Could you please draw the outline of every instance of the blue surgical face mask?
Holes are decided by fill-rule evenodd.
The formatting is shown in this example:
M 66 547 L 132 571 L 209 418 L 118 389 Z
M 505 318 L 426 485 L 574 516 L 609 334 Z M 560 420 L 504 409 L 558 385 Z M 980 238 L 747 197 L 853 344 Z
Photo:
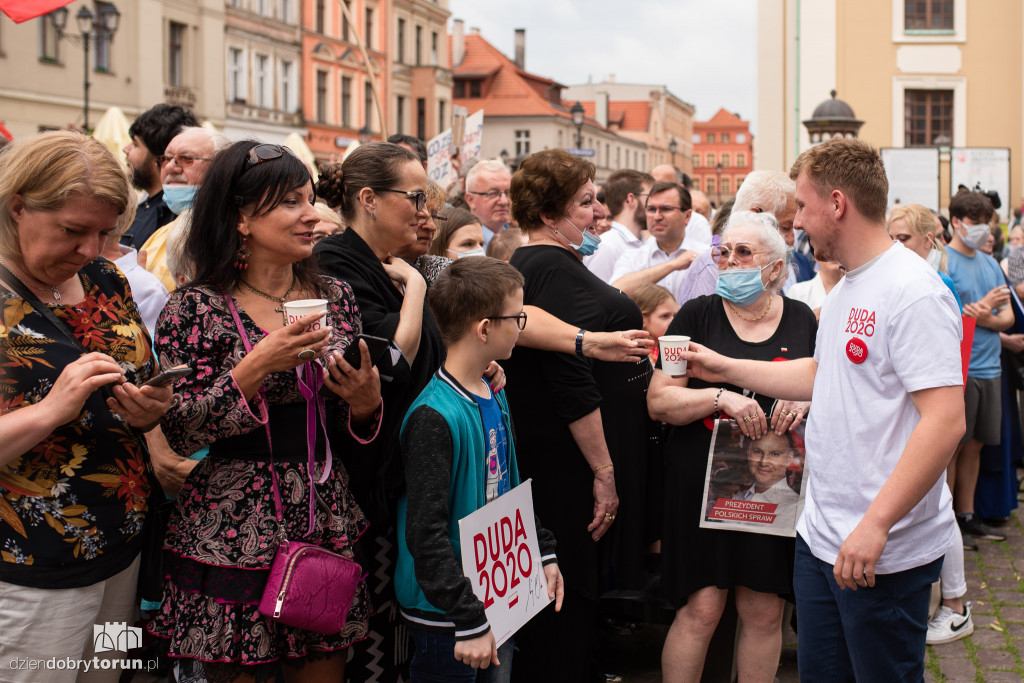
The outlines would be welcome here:
M 191 207 L 195 194 L 198 189 L 199 185 L 181 185 L 174 184 L 163 186 L 163 201 L 174 214 L 179 215 L 185 210 Z
M 581 245 L 576 245 L 566 238 L 569 243 L 569 246 L 582 256 L 589 256 L 596 252 L 601 242 L 601 238 L 587 231 L 581 230 L 567 218 L 563 219 L 568 223 L 582 235 L 583 240 Z
M 719 271 L 716 293 L 723 298 L 739 306 L 747 306 L 753 302 L 766 290 L 761 278 L 761 272 L 774 264 L 770 264 L 761 268 L 732 269 Z

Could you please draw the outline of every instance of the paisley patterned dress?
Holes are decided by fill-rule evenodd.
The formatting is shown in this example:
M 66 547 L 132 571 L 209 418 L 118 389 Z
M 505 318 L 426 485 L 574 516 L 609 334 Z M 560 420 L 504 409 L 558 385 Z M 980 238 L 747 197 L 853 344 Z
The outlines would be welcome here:
M 271 467 L 275 469 L 282 498 L 285 535 L 295 540 L 314 543 L 351 558 L 355 543 L 367 528 L 365 517 L 347 488 L 348 476 L 336 454 L 328 479 L 310 490 L 305 431 L 306 405 L 294 371 L 270 374 L 263 384 L 270 413 L 274 463 L 266 457 L 267 440 L 256 403 L 245 400 L 231 372 L 246 352 L 224 295 L 200 288 L 188 288 L 174 292 L 158 322 L 157 346 L 163 367 L 188 363 L 196 372 L 175 384 L 176 399 L 161 425 L 172 448 L 184 456 L 210 444 L 211 454 L 193 470 L 182 487 L 165 542 L 166 581 L 161 611 L 148 628 L 155 635 L 170 639 L 169 655 L 206 662 L 207 677 L 213 679 L 249 674 L 260 680 L 272 678 L 280 658 L 300 666 L 304 657 L 325 657 L 365 637 L 370 604 L 362 581 L 341 633 L 326 635 L 285 626 L 258 613 L 258 605 L 277 546 L 278 524 L 273 501 Z M 335 329 L 328 348 L 343 351 L 361 328 L 356 302 L 347 284 L 325 278 L 320 295 L 329 301 L 327 323 Z M 352 432 L 347 406 L 327 391 L 327 431 L 334 454 L 354 443 L 369 441 Z M 266 334 L 239 308 L 242 325 L 253 347 Z M 325 463 L 322 439 L 318 439 L 315 475 L 318 480 Z M 222 447 L 247 436 L 252 449 Z M 310 496 L 314 496 L 315 522 L 309 531 Z M 379 429 L 380 411 L 371 430 Z
M 129 566 L 138 554 L 151 484 L 152 469 L 138 438 L 124 421 L 108 409 L 99 390 L 88 398 L 78 416 L 60 427 L 27 452 L 0 467 L 0 581 L 39 588 L 77 588 L 108 579 Z M 87 349 L 107 354 L 121 365 L 127 380 L 139 386 L 153 374 L 155 365 L 149 338 L 123 275 L 111 262 L 97 258 L 78 273 L 86 295 L 80 303 L 48 306 Z M 0 286 L 0 415 L 43 401 L 66 366 L 85 354 L 23 299 Z

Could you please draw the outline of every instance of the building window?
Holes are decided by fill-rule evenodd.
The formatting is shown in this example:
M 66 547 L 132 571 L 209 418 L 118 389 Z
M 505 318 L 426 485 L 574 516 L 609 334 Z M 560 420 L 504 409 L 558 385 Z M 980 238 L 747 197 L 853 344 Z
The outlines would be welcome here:
M 110 72 L 110 48 L 111 36 L 108 31 L 104 28 L 102 22 L 96 22 L 95 43 L 95 58 L 94 67 L 96 71 L 106 72 Z M 110 3 L 102 2 L 97 2 L 95 6 L 95 16 L 99 17 L 103 17 L 103 12 L 106 7 L 111 7 Z
M 39 58 L 44 61 L 51 62 L 59 62 L 59 37 L 49 15 L 44 15 L 41 19 L 39 24 L 40 28 L 39 39 Z
M 364 85 L 364 118 L 365 126 L 371 130 L 374 130 L 373 117 L 374 105 L 373 90 L 370 83 L 366 82 Z
M 706 153 L 706 166 L 710 167 L 714 167 L 716 162 L 715 159 L 715 155 L 712 153 Z
M 905 93 L 905 147 L 942 146 L 951 146 L 953 129 L 953 90 L 913 90 L 907 89 Z
M 432 32 L 431 37 L 431 60 L 430 64 L 436 67 L 439 63 L 438 52 L 438 32 Z
M 280 0 L 280 20 L 285 23 L 290 23 L 291 19 L 291 0 Z
M 373 49 L 373 10 L 370 8 L 366 8 L 365 13 L 364 39 L 367 49 Z
M 418 66 L 422 64 L 422 26 L 417 25 L 415 28 L 415 64 Z
M 405 102 L 406 98 L 403 96 L 398 96 L 396 99 L 396 134 L 404 134 Z
M 530 130 L 515 130 L 514 134 L 515 146 L 515 157 L 518 158 L 530 155 L 531 154 L 530 145 Z
M 399 18 L 397 21 L 397 62 L 401 64 L 405 62 L 405 27 L 406 23 L 404 18 Z
M 737 178 L 736 185 L 736 191 L 738 192 L 742 186 L 745 176 L 742 176 Z
M 706 142 L 709 143 L 714 143 L 715 141 L 715 137 L 713 133 L 710 133 L 706 134 Z
M 710 195 L 711 194 L 715 193 L 715 178 L 709 175 L 706 179 L 706 193 Z
M 727 177 L 722 177 L 720 185 L 720 192 L 724 194 L 730 194 L 730 179 Z
M 317 70 L 316 75 L 316 115 L 318 123 L 325 123 L 327 118 L 327 72 Z
M 721 153 L 721 164 L 725 167 L 731 167 L 731 155 L 728 153 Z
M 448 126 L 447 119 L 446 102 L 440 99 L 438 113 L 439 113 L 438 128 L 438 134 L 442 133 Z
M 295 71 L 293 61 L 283 60 L 281 63 L 281 95 L 279 108 L 289 113 L 294 112 L 296 108 L 294 100 L 297 94 L 297 90 L 294 77 Z
M 905 0 L 905 30 L 935 30 L 950 31 L 954 30 L 953 13 L 953 0 Z
M 228 51 L 228 96 L 229 102 L 241 103 L 245 103 L 244 54 L 242 49 L 231 47 Z
M 260 15 L 266 15 L 266 0 L 256 0 L 256 13 Z
M 315 32 L 322 34 L 325 32 L 325 8 L 326 0 L 316 0 L 315 17 Z
M 482 81 L 478 80 L 474 80 L 469 82 L 469 98 L 481 98 L 481 87 Z
M 737 153 L 737 157 L 736 166 L 739 167 L 745 167 L 746 164 L 745 153 Z
M 170 21 L 169 28 L 168 55 L 168 81 L 171 86 L 183 86 L 183 54 L 185 29 L 185 25 Z
M 695 168 L 699 168 L 700 166 L 700 155 L 698 154 L 694 154 L 692 158 L 692 164 Z
M 256 107 L 265 108 L 269 107 L 269 96 L 270 76 L 268 72 L 268 66 L 269 60 L 268 56 L 256 54 L 255 59 L 255 73 Z
M 426 102 L 425 98 L 417 98 L 417 131 L 416 135 L 419 139 L 423 140 L 427 139 L 426 134 Z
M 453 98 L 466 98 L 466 85 L 464 81 L 456 81 L 454 85 L 453 92 Z
M 722 133 L 720 137 L 720 142 L 723 143 L 729 143 L 730 141 L 730 135 L 727 133 Z
M 352 127 L 352 114 L 352 78 L 344 75 L 341 80 L 341 125 L 345 127 Z
M 344 0 L 345 11 L 342 12 L 342 40 L 349 41 L 350 37 L 350 32 L 349 13 L 351 10 L 351 4 L 350 0 Z

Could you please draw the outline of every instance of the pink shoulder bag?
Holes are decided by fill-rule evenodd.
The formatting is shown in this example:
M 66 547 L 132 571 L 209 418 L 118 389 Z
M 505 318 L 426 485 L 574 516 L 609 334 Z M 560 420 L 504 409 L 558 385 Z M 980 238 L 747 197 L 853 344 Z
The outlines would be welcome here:
M 314 544 L 290 540 L 284 534 L 281 498 L 273 458 L 271 445 L 271 468 L 274 504 L 278 526 L 278 545 L 259 607 L 260 613 L 286 625 L 325 634 L 337 634 L 344 626 L 363 571 L 355 561 Z M 315 414 L 311 411 L 319 409 L 326 442 L 326 431 L 322 423 L 324 408 L 318 384 L 323 381 L 315 367 L 304 367 L 309 383 L 304 382 L 300 368 L 296 368 L 300 389 L 311 408 L 307 413 L 307 437 L 315 434 Z M 310 478 L 309 534 L 313 530 L 315 497 L 313 474 L 315 463 L 313 439 L 308 439 L 309 447 L 308 473 Z M 247 353 L 252 352 L 251 344 L 242 324 L 232 297 L 225 292 L 225 298 Z M 265 390 L 261 387 L 256 400 L 270 446 L 271 438 Z M 331 452 L 328 444 L 325 471 L 319 482 L 325 481 L 331 467 Z

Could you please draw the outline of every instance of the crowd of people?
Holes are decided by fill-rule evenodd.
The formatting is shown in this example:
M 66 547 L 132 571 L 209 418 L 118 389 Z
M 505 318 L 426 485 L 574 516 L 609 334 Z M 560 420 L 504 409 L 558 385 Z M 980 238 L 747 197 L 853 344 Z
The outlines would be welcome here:
M 886 212 L 887 182 L 877 151 L 856 140 L 832 140 L 805 151 L 790 171 L 755 171 L 728 205 L 715 208 L 673 167 L 614 172 L 598 186 L 593 164 L 559 149 L 534 153 L 512 171 L 493 159 L 466 165 L 460 186 L 445 189 L 427 180 L 423 143 L 407 136 L 365 144 L 317 172 L 281 145 L 229 140 L 177 105 L 158 105 L 135 119 L 122 161 L 87 135 L 54 131 L 16 140 L 0 152 L 0 440 L 0 669 L 5 680 L 45 680 L 15 660 L 102 661 L 107 665 L 47 672 L 47 680 L 115 681 L 125 654 L 93 640 L 93 625 L 145 623 L 149 649 L 174 680 L 187 681 L 592 681 L 603 668 L 598 626 L 607 596 L 650 595 L 674 614 L 660 657 L 664 681 L 698 681 L 719 656 L 710 645 L 730 609 L 739 617 L 735 663 L 742 680 L 773 681 L 790 604 L 795 603 L 801 677 L 806 680 L 921 679 L 926 643 L 949 642 L 973 630 L 963 566 L 965 550 L 1003 537 L 998 527 L 1016 505 L 1021 436 L 1017 396 L 1024 343 L 1024 228 L 996 241 L 991 196 L 964 188 L 949 201 L 949 221 L 916 204 Z M 531 479 L 541 566 L 552 605 L 498 646 L 484 607 L 462 569 L 458 521 Z M 296 577 L 296 607 L 283 608 L 302 551 L 357 572 L 326 587 Z M 708 520 L 725 508 L 767 514 L 772 532 Z M 666 371 L 658 339 L 689 339 L 684 374 Z M 718 438 L 742 454 L 738 466 L 708 460 Z M 942 605 L 929 615 L 929 589 L 941 577 Z M 330 608 L 342 618 L 327 631 L 313 613 Z M 312 303 L 320 312 L 295 317 L 288 306 Z M 293 562 L 278 590 L 280 562 Z

